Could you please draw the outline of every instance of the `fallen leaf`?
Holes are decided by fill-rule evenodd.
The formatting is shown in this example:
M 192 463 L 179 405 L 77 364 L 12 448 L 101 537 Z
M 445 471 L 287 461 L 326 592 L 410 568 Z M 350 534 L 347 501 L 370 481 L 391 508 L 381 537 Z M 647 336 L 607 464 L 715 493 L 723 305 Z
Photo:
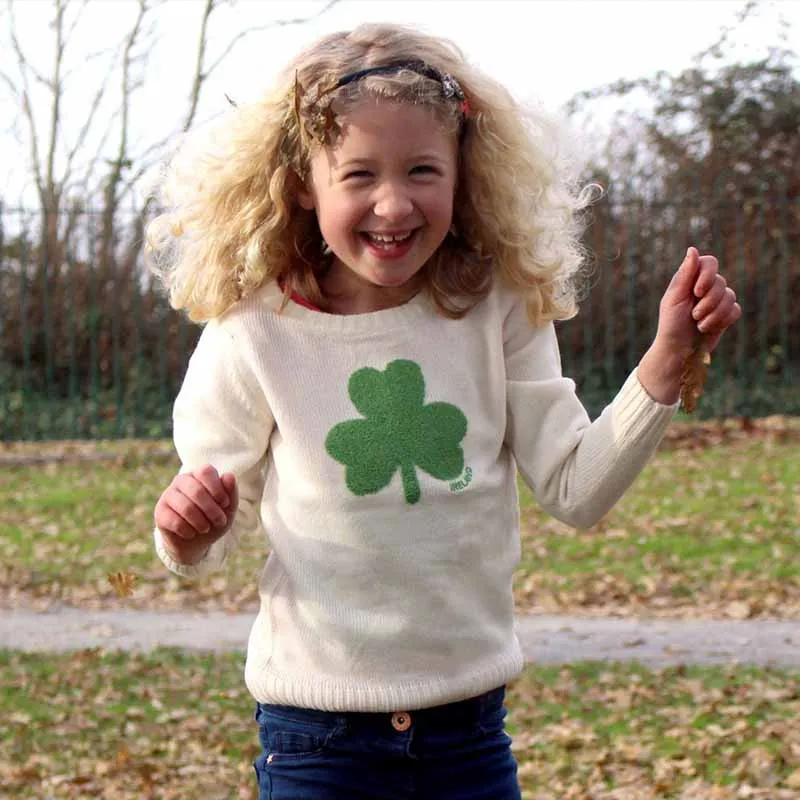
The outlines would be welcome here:
M 800 789 L 800 769 L 796 769 L 786 778 L 785 783 L 788 788 L 793 789 Z
M 726 612 L 729 617 L 733 619 L 742 620 L 749 619 L 752 615 L 752 609 L 749 603 L 742 601 L 733 601 L 726 608 Z
M 118 597 L 127 597 L 133 595 L 133 589 L 137 581 L 137 577 L 134 573 L 122 571 L 108 574 L 107 579 L 109 583 L 114 589 Z

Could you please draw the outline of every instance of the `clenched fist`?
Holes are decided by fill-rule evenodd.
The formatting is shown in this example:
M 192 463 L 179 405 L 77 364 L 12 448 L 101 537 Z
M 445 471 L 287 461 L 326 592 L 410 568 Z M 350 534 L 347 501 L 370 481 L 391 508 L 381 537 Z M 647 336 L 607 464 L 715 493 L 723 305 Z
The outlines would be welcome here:
M 735 294 L 719 271 L 718 260 L 712 255 L 700 255 L 696 248 L 690 247 L 682 264 L 675 274 L 660 303 L 657 339 L 666 350 L 671 350 L 685 357 L 692 349 L 697 330 L 708 336 L 707 350 L 712 353 L 724 332 L 740 318 L 742 311 Z
M 165 547 L 170 555 L 180 563 L 191 564 L 201 560 L 210 547 L 228 531 L 233 523 L 238 505 L 238 494 L 235 476 L 230 473 L 220 474 L 212 465 L 206 465 L 198 470 L 177 475 L 155 505 L 154 522 L 162 534 Z
M 727 329 L 741 317 L 742 311 L 735 294 L 719 271 L 717 259 L 709 254 L 701 256 L 696 248 L 690 247 L 683 262 L 673 277 L 662 298 L 659 309 L 658 329 L 654 341 L 639 363 L 638 376 L 641 384 L 652 398 L 664 404 L 672 404 L 679 399 L 681 377 L 686 359 L 692 351 L 698 332 L 706 337 L 705 351 L 712 352 Z

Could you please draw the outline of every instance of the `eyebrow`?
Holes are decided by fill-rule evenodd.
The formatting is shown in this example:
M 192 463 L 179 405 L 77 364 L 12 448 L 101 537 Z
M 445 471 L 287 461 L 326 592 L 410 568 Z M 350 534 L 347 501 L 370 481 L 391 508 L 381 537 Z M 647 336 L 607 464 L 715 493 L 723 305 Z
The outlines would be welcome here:
M 351 158 L 344 161 L 337 163 L 334 168 L 340 170 L 357 166 L 373 166 L 380 161 L 378 158 Z M 444 165 L 448 160 L 440 155 L 428 152 L 422 152 L 406 159 L 407 162 L 431 162 Z

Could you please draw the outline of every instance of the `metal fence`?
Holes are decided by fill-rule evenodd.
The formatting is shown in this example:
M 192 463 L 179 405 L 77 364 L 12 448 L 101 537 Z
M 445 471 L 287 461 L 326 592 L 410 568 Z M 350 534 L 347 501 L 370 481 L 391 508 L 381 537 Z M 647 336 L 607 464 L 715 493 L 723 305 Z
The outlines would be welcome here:
M 171 310 L 147 274 L 140 255 L 141 219 L 117 221 L 113 242 L 104 241 L 98 216 L 86 211 L 43 221 L 41 213 L 0 208 L 0 440 L 160 437 L 170 435 L 171 406 L 199 331 Z M 585 237 L 592 264 L 588 293 L 577 318 L 558 324 L 565 372 L 577 381 L 579 393 L 593 416 L 612 398 L 655 334 L 659 300 L 688 243 L 717 254 L 743 305 L 744 317 L 716 352 L 699 416 L 800 414 L 800 203 L 797 198 L 767 191 L 743 204 L 724 197 L 677 203 L 609 198 L 596 207 Z

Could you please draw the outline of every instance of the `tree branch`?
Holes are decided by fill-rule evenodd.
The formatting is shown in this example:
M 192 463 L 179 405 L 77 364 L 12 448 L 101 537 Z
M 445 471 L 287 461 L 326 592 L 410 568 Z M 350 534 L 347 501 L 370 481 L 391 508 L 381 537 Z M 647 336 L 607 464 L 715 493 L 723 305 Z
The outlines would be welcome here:
M 40 158 L 38 133 L 30 99 L 30 88 L 28 78 L 28 61 L 21 47 L 17 34 L 16 21 L 14 13 L 13 0 L 9 0 L 8 6 L 10 21 L 10 33 L 12 48 L 15 54 L 22 84 L 22 89 L 17 88 L 17 95 L 21 102 L 23 113 L 29 127 L 32 168 L 37 189 L 40 197 L 44 198 L 44 189 L 41 162 Z
M 108 85 L 111 74 L 110 72 L 105 75 L 101 84 L 93 99 L 89 112 L 76 139 L 74 146 L 68 150 L 66 161 L 65 178 L 70 175 L 73 162 L 77 153 L 85 143 L 85 139 L 92 124 Z
M 65 36 L 65 43 L 69 41 L 70 38 L 76 29 L 85 10 L 88 4 L 89 0 L 82 0 L 81 6 L 76 15 Z M 65 10 L 69 4 L 69 0 L 65 0 Z
M 106 144 L 109 140 L 115 124 L 120 115 L 118 108 L 109 118 L 106 128 L 97 143 L 92 157 L 88 162 L 84 171 L 82 179 L 76 181 L 72 184 L 68 184 L 66 188 L 72 188 L 72 186 L 79 186 L 88 187 L 92 176 L 95 172 L 96 167 L 98 163 L 103 157 Z M 89 195 L 88 188 L 85 194 Z
M 183 131 L 188 130 L 193 123 L 198 107 L 201 88 L 206 76 L 204 72 L 204 63 L 207 44 L 207 32 L 208 20 L 215 7 L 215 0 L 206 0 L 202 17 L 196 57 L 195 68 L 189 100 L 189 107 L 182 126 Z
M 115 54 L 118 50 L 119 45 L 117 44 L 97 50 L 87 54 L 83 59 L 80 66 L 84 66 L 94 60 L 102 56 L 106 56 L 110 54 Z M 64 71 L 62 77 L 63 82 L 66 82 L 75 70 L 74 66 L 73 68 Z M 112 65 L 114 63 L 112 59 Z
M 141 30 L 143 21 L 148 11 L 147 0 L 139 0 L 137 17 L 133 26 L 128 35 L 123 52 L 122 65 L 122 99 L 120 109 L 121 114 L 119 143 L 117 150 L 117 156 L 111 167 L 105 192 L 103 231 L 104 247 L 110 247 L 110 241 L 113 237 L 113 224 L 118 202 L 118 189 L 128 152 L 128 120 L 130 104 L 130 99 L 133 88 L 130 76 L 133 50 Z
M 55 178 L 55 157 L 59 126 L 62 95 L 61 70 L 65 45 L 63 25 L 64 24 L 65 0 L 56 0 L 56 7 L 55 28 L 56 42 L 53 75 L 53 100 L 51 108 L 50 131 L 49 145 L 47 159 L 46 186 L 48 193 L 48 200 L 54 200 Z M 62 177 L 66 180 L 68 172 Z
M 5 83 L 17 102 L 21 102 L 22 98 L 22 94 L 17 85 L 9 75 L 3 71 L 0 71 L 0 81 Z
M 235 36 L 231 40 L 222 52 L 209 66 L 205 71 L 204 78 L 206 78 L 219 66 L 235 47 L 238 42 L 251 34 L 277 28 L 292 26 L 305 23 L 313 19 L 319 18 L 332 8 L 338 4 L 340 0 L 329 0 L 323 8 L 313 15 L 305 17 L 301 17 L 285 20 L 276 20 L 261 26 L 250 28 L 240 32 Z

